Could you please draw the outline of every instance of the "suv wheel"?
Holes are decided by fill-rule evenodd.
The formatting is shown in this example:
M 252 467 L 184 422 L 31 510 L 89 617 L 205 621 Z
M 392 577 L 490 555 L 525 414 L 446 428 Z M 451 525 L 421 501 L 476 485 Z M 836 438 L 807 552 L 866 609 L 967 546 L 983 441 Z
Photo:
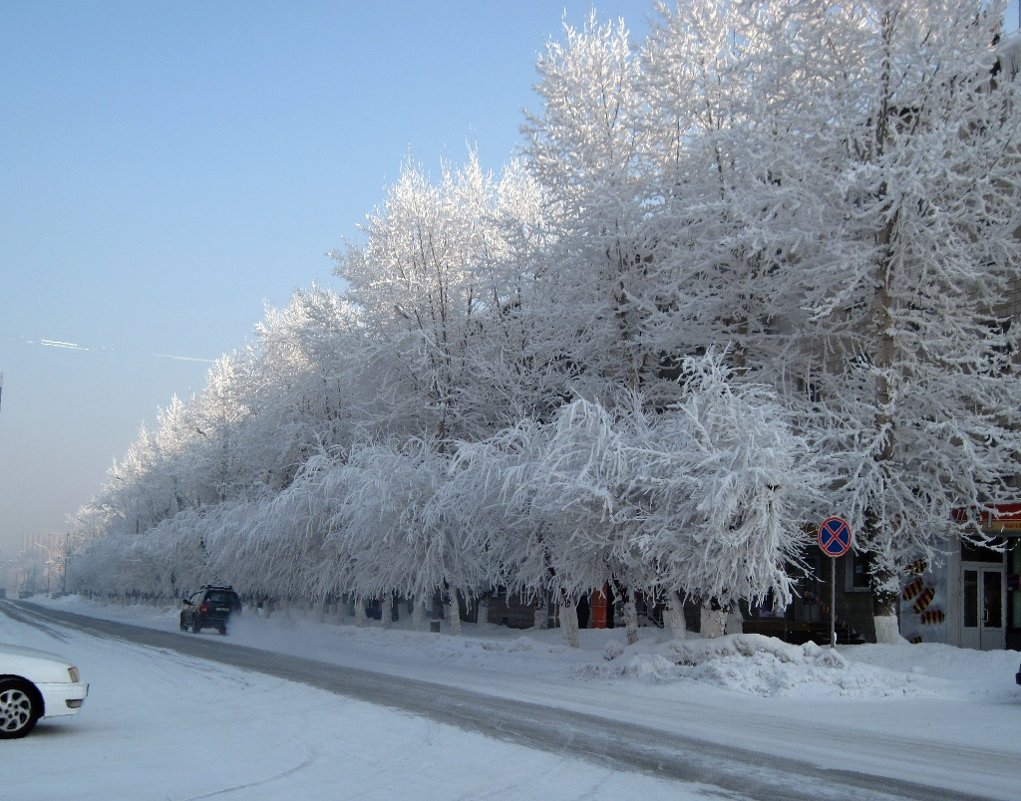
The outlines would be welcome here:
M 197 615 L 193 620 L 191 626 L 192 633 L 197 634 L 200 632 L 201 628 L 200 621 Z
M 187 631 L 188 627 L 185 621 L 183 611 L 180 615 L 180 631 Z

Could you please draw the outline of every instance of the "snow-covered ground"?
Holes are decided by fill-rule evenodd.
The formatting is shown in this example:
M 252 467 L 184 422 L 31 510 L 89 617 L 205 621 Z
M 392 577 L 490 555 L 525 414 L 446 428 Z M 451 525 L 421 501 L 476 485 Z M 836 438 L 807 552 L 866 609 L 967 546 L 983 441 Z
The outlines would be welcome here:
M 1007 801 L 1021 796 L 1021 689 L 1013 683 L 1021 655 L 1016 651 L 977 652 L 936 645 L 797 647 L 754 635 L 675 641 L 657 629 L 642 629 L 642 642 L 627 648 L 622 630 L 582 630 L 582 649 L 567 648 L 560 632 L 466 625 L 463 637 L 411 631 L 399 624 L 384 630 L 376 620 L 367 629 L 281 613 L 267 619 L 245 614 L 225 639 L 211 631 L 196 636 L 213 638 L 225 648 L 241 644 L 557 706 L 829 767 L 891 777 Z M 67 797 L 105 799 L 328 799 L 733 798 L 696 785 L 684 785 L 525 748 L 275 678 L 62 628 L 30 626 L 0 614 L 0 639 L 57 652 L 76 660 L 91 685 L 90 697 L 78 719 L 42 723 L 28 739 L 2 743 L 3 797 L 28 801 Z M 107 606 L 74 598 L 34 599 L 35 604 L 176 632 L 177 608 Z

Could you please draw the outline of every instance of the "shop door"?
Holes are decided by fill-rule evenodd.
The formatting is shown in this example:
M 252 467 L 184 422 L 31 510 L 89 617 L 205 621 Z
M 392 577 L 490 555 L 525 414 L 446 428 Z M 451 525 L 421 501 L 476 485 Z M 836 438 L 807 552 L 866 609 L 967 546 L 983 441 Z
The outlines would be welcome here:
M 962 647 L 984 650 L 1004 649 L 1006 644 L 1004 611 L 1005 607 L 1004 568 L 963 563 L 962 568 L 963 594 L 962 636 L 961 641 Z

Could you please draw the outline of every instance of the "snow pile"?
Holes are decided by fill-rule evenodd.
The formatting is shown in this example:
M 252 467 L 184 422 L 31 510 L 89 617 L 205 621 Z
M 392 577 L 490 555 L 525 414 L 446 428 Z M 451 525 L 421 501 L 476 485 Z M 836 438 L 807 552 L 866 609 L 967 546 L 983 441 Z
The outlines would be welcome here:
M 809 643 L 794 645 L 758 634 L 738 634 L 712 639 L 693 637 L 685 640 L 627 647 L 619 640 L 609 640 L 603 650 L 604 662 L 581 665 L 574 675 L 591 679 L 615 679 L 628 678 L 655 683 L 694 682 L 730 691 L 764 697 L 778 696 L 879 698 L 902 697 L 932 697 L 943 690 L 936 674 L 917 667 L 915 659 L 926 654 L 915 646 L 900 648 L 855 646 L 843 652 Z M 941 646 L 931 646 L 932 660 L 953 659 L 951 653 L 959 650 Z M 958 675 L 964 668 L 960 665 L 949 669 L 949 675 Z M 966 662 L 975 658 L 968 652 L 963 652 L 962 660 Z
M 618 640 L 610 640 L 605 645 L 603 653 L 606 660 L 612 660 L 623 654 L 625 650 L 625 646 L 624 643 Z
M 797 663 L 807 659 L 814 662 L 819 662 L 831 667 L 845 668 L 848 664 L 840 655 L 831 649 L 825 650 L 812 642 L 799 646 L 789 644 L 778 639 L 756 634 L 741 634 L 712 639 L 686 640 L 672 644 L 671 648 L 676 656 L 675 660 L 678 664 L 696 666 L 716 657 L 737 655 L 752 657 L 761 652 L 771 655 L 783 663 Z
M 530 651 L 535 648 L 534 642 L 526 637 L 520 636 L 507 643 L 503 643 L 495 641 L 482 641 L 481 646 L 484 650 L 491 651 L 513 652 Z

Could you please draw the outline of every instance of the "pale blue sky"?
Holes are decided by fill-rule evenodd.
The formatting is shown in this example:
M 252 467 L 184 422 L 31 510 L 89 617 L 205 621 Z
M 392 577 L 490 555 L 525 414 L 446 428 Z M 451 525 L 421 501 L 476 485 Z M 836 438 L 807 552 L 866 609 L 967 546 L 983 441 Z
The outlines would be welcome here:
M 520 142 L 521 108 L 534 104 L 535 59 L 547 38 L 560 36 L 562 14 L 579 27 L 593 4 L 590 0 L 368 0 L 341 2 L 230 0 L 0 0 L 0 372 L 4 373 L 0 429 L 0 567 L 20 549 L 64 532 L 66 517 L 96 493 L 112 463 L 175 393 L 186 399 L 203 386 L 208 361 L 241 345 L 263 315 L 263 305 L 284 306 L 296 287 L 336 284 L 326 251 L 340 246 L 379 199 L 410 151 L 432 170 L 443 155 L 459 162 L 473 141 L 485 166 L 498 170 Z M 623 16 L 637 35 L 644 35 L 653 0 L 603 0 L 594 4 L 601 18 Z M 1016 2 L 1007 17 L 1017 26 Z
M 409 151 L 433 171 L 443 156 L 462 161 L 469 141 L 477 143 L 483 164 L 496 170 L 512 157 L 525 105 L 534 105 L 535 59 L 548 38 L 560 36 L 562 12 L 575 27 L 583 24 L 592 3 L 557 0 L 293 2 L 167 0 L 0 0 L 0 372 L 4 373 L 0 429 L 0 565 L 23 547 L 65 532 L 65 518 L 93 496 L 137 433 L 175 393 L 185 398 L 202 388 L 208 363 L 171 358 L 212 359 L 241 345 L 263 315 L 264 304 L 285 305 L 294 289 L 317 282 L 337 286 L 326 251 L 341 246 L 395 178 Z M 652 0 L 605 0 L 594 4 L 601 18 L 622 16 L 641 34 Z M 74 343 L 79 350 L 43 343 Z

